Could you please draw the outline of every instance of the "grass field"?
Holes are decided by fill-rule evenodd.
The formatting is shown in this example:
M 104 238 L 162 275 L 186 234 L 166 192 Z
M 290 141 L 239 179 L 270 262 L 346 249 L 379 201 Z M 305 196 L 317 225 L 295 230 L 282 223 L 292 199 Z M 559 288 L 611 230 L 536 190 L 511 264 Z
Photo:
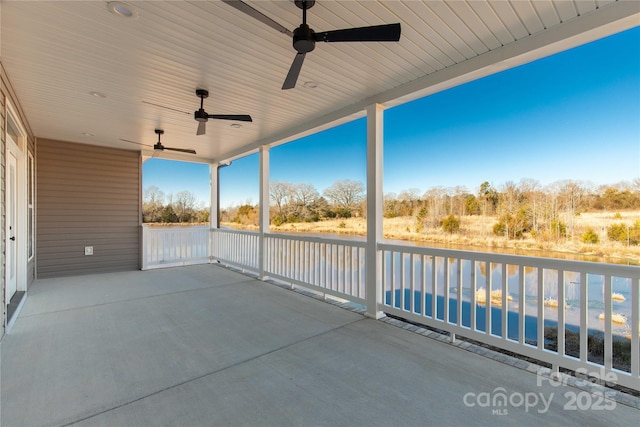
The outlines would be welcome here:
M 482 251 L 487 250 L 494 252 L 516 252 L 525 255 L 529 252 L 537 256 L 556 257 L 564 258 L 568 255 L 584 256 L 590 260 L 640 265 L 640 246 L 631 246 L 608 240 L 606 231 L 609 226 L 615 223 L 631 224 L 640 219 L 640 211 L 614 213 L 584 213 L 568 218 L 560 218 L 567 226 L 567 237 L 556 239 L 534 238 L 527 234 L 524 238 L 515 240 L 493 234 L 493 226 L 496 221 L 496 217 L 474 216 L 460 216 L 460 231 L 451 235 L 440 228 L 420 228 L 414 216 L 409 216 L 384 219 L 383 228 L 385 238 L 390 239 L 455 246 L 466 249 Z M 286 223 L 280 226 L 271 226 L 270 230 L 278 232 L 313 233 L 323 233 L 353 235 L 366 235 L 366 218 L 349 218 L 347 219 L 330 219 L 317 222 L 293 223 Z M 599 235 L 600 244 L 588 244 L 580 242 L 580 237 L 589 227 Z M 257 230 L 257 226 L 222 223 L 226 227 Z

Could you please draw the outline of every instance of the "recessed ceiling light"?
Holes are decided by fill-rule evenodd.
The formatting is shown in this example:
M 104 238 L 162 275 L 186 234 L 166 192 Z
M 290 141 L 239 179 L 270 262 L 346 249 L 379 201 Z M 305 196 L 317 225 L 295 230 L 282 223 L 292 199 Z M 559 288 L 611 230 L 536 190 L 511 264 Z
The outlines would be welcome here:
M 83 132 L 82 135 L 90 137 L 92 137 L 96 135 L 91 133 L 85 132 Z
M 316 82 L 312 81 L 308 81 L 303 84 L 303 86 L 306 88 L 314 89 L 318 87 L 318 84 Z
M 119 2 L 108 2 L 107 5 L 109 11 L 115 15 L 127 18 L 137 18 L 137 12 L 134 8 L 129 5 L 125 3 Z
M 99 98 L 106 98 L 107 96 L 103 93 L 95 91 L 93 91 L 89 93 L 91 96 Z
M 242 126 L 243 125 L 236 123 L 234 123 L 230 125 L 233 128 L 241 128 Z

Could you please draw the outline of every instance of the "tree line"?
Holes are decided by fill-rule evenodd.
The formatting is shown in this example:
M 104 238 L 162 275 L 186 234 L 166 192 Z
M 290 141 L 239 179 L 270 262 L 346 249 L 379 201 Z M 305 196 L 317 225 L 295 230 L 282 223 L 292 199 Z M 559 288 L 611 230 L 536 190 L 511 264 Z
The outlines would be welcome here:
M 270 182 L 270 220 L 273 225 L 296 222 L 313 222 L 329 218 L 348 218 L 362 214 L 365 198 L 365 186 L 361 181 L 339 180 L 323 191 L 322 196 L 312 184 L 296 184 L 274 181 Z M 143 223 L 188 223 L 209 221 L 209 209 L 197 203 L 196 197 L 186 190 L 173 194 L 166 195 L 156 186 L 150 186 L 144 190 L 143 207 Z M 258 225 L 258 205 L 247 203 L 233 208 L 221 210 L 221 221 Z
M 461 217 L 479 215 L 494 217 L 493 234 L 510 239 L 520 239 L 527 235 L 545 240 L 578 239 L 586 243 L 598 243 L 599 237 L 594 229 L 583 231 L 578 236 L 574 221 L 583 212 L 615 212 L 633 210 L 640 210 L 640 177 L 634 181 L 596 187 L 579 181 L 565 180 L 544 186 L 534 179 L 523 179 L 517 183 L 509 181 L 498 187 L 486 181 L 480 184 L 476 192 L 471 194 L 465 187 L 433 187 L 421 195 L 418 189 L 405 190 L 399 194 L 386 194 L 384 200 L 384 217 L 405 216 L 415 216 L 418 227 L 441 227 L 451 233 L 459 231 Z M 611 225 L 607 230 L 607 238 L 631 244 L 640 244 L 640 223 L 626 224 L 621 222 Z
M 487 181 L 481 183 L 474 193 L 463 187 L 433 187 L 424 192 L 414 189 L 383 195 L 383 217 L 413 216 L 417 225 L 417 231 L 439 228 L 454 234 L 460 230 L 460 218 L 467 216 L 481 216 L 493 218 L 493 234 L 510 239 L 519 239 L 528 236 L 545 240 L 578 239 L 586 243 L 598 243 L 599 237 L 595 230 L 578 230 L 574 225 L 574 219 L 584 212 L 615 212 L 640 209 L 640 178 L 633 181 L 597 187 L 580 181 L 565 180 L 544 186 L 534 179 L 523 179 L 516 183 L 509 181 L 497 187 Z M 350 180 L 338 180 L 321 193 L 311 184 L 294 183 L 275 181 L 270 182 L 270 222 L 277 226 L 285 223 L 314 222 L 332 218 L 347 218 L 366 215 L 366 192 L 363 182 Z M 150 187 L 145 192 L 143 212 L 145 222 L 208 222 L 209 210 L 195 205 L 195 197 L 186 190 L 166 197 L 157 187 Z M 220 211 L 222 222 L 258 225 L 258 205 L 248 203 Z M 620 222 L 610 225 L 606 231 L 607 239 L 640 245 L 640 223 L 628 224 Z
M 460 219 L 466 216 L 484 216 L 493 222 L 492 232 L 496 235 L 511 239 L 520 239 L 526 236 L 544 240 L 575 239 L 588 243 L 598 243 L 599 237 L 595 230 L 578 230 L 574 223 L 576 217 L 585 212 L 615 212 L 633 210 L 640 210 L 640 177 L 634 181 L 596 187 L 580 181 L 564 180 L 544 186 L 534 179 L 523 179 L 516 183 L 509 181 L 499 186 L 495 186 L 487 181 L 481 183 L 474 193 L 462 186 L 448 187 L 433 187 L 424 192 L 416 189 L 384 194 L 383 213 L 386 218 L 414 216 L 418 231 L 441 228 L 450 233 L 460 232 Z M 341 180 L 335 183 L 320 194 L 313 185 L 272 181 L 270 189 L 271 208 L 270 212 L 271 224 L 276 225 L 299 222 L 312 222 L 330 218 L 346 218 L 366 215 L 366 196 L 364 184 L 358 181 Z M 620 222 L 607 227 L 606 234 L 607 239 L 640 245 L 640 223 L 627 224 Z M 223 221 L 257 225 L 257 206 L 247 204 L 221 212 Z
M 143 223 L 198 223 L 209 222 L 210 213 L 209 208 L 204 206 L 203 202 L 198 202 L 196 196 L 192 193 L 186 190 L 181 191 L 175 194 L 166 194 L 160 190 L 157 186 L 150 186 L 144 190 L 143 205 Z
M 631 183 L 623 182 L 617 184 L 595 187 L 576 181 L 566 180 L 543 186 L 538 181 L 531 179 L 522 179 L 518 184 L 509 181 L 497 188 L 487 181 L 480 184 L 476 193 L 471 193 L 464 186 L 448 187 L 433 187 L 421 195 L 418 189 L 406 190 L 398 194 L 392 193 L 385 194 L 385 216 L 389 217 L 415 214 L 415 210 L 426 207 L 435 216 L 446 214 L 469 215 L 491 215 L 516 212 L 522 208 L 528 209 L 533 222 L 540 216 L 554 216 L 561 211 L 576 213 L 591 211 L 615 211 L 640 209 L 640 177 Z
M 287 223 L 308 222 L 315 222 L 331 218 L 347 218 L 363 215 L 366 196 L 364 184 L 360 181 L 348 180 L 338 180 L 321 193 L 311 184 L 292 183 L 276 181 L 270 181 L 270 223 L 277 226 Z M 221 211 L 221 221 L 226 222 L 257 225 L 258 217 L 258 205 L 245 204 L 240 206 Z

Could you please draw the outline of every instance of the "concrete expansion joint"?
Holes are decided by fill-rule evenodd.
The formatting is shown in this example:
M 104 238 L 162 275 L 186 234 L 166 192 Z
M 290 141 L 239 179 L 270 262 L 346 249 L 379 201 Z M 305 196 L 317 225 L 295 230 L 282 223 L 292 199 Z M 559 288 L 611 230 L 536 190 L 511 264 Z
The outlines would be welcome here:
M 78 307 L 65 308 L 57 310 L 40 312 L 32 314 L 21 314 L 20 318 L 28 318 L 56 314 L 65 312 L 80 311 L 108 305 L 120 304 L 137 301 L 148 299 L 159 298 L 175 295 L 194 292 L 207 291 L 215 288 L 218 289 L 224 287 L 235 286 L 253 283 L 253 280 L 241 280 L 214 287 L 210 286 L 206 287 L 187 289 L 171 292 L 162 293 L 150 295 L 144 295 L 126 299 L 109 301 L 95 304 L 85 305 Z
M 219 374 L 245 364 L 258 360 L 275 353 L 294 347 L 303 343 L 363 321 L 365 319 L 358 319 L 353 321 L 340 325 L 304 338 L 291 343 L 288 343 L 277 348 L 243 359 L 224 367 L 207 372 L 167 386 L 142 395 L 128 401 L 119 404 L 101 411 L 89 414 L 81 418 L 75 419 L 62 425 L 65 427 L 86 421 L 106 413 L 131 405 L 170 390 L 179 388 L 187 384 L 196 382 L 208 377 Z

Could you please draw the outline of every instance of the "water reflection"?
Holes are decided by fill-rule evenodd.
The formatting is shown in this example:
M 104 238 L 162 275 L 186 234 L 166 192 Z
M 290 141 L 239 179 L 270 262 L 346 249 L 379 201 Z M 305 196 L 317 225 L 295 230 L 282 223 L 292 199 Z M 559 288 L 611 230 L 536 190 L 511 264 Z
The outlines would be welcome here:
M 605 311 L 604 276 L 567 271 L 560 276 L 558 270 L 533 267 L 523 267 L 522 296 L 520 282 L 521 266 L 428 256 L 413 256 L 406 254 L 386 252 L 385 263 L 386 304 L 396 308 L 410 311 L 443 320 L 445 309 L 445 286 L 448 294 L 448 322 L 456 323 L 459 314 L 463 326 L 471 327 L 471 303 L 475 302 L 475 326 L 478 331 L 486 332 L 487 323 L 491 325 L 491 333 L 498 336 L 503 334 L 502 322 L 506 319 L 506 331 L 509 339 L 518 340 L 520 334 L 519 311 L 522 304 L 524 315 L 524 341 L 536 344 L 538 340 L 538 314 L 539 304 L 543 305 L 542 318 L 544 327 L 557 329 L 560 310 L 564 310 L 564 325 L 567 331 L 580 332 L 581 310 L 586 310 L 587 327 L 590 335 L 603 335 L 606 320 L 602 315 Z M 626 337 L 630 331 L 632 279 L 613 276 L 611 300 L 612 308 L 612 332 L 618 337 Z M 583 292 L 586 297 L 586 307 L 580 306 Z M 503 303 L 508 311 L 503 319 L 502 311 Z M 413 289 L 409 283 L 408 277 L 413 277 Z M 561 287 L 564 295 L 564 302 L 560 301 Z

